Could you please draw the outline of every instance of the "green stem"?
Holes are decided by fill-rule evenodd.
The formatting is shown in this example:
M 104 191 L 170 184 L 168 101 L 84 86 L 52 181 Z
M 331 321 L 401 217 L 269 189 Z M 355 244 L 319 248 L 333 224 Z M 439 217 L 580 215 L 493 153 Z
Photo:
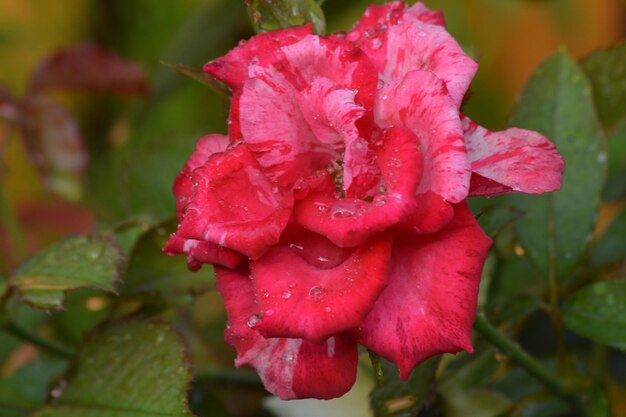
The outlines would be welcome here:
M 27 255 L 27 250 L 25 238 L 14 211 L 10 203 L 6 198 L 4 190 L 0 187 L 0 224 L 4 227 L 8 234 L 13 250 L 13 254 L 16 261 L 19 262 L 25 259 Z
M 57 344 L 28 331 L 17 324 L 12 322 L 4 323 L 3 330 L 16 337 L 59 356 L 68 358 L 72 358 L 75 354 L 74 350 Z
M 205 367 L 195 373 L 195 379 L 198 381 L 205 381 L 213 383 L 223 383 L 263 388 L 263 384 L 258 375 L 252 372 L 212 367 Z
M 477 315 L 474 325 L 474 329 L 486 339 L 509 357 L 513 361 L 523 368 L 553 393 L 562 398 L 572 405 L 575 411 L 580 415 L 585 415 L 584 409 L 578 399 L 567 391 L 565 384 L 555 375 L 547 370 L 538 360 L 528 353 L 516 342 L 501 332 L 482 315 Z
M 559 287 L 557 279 L 557 270 L 556 272 L 557 260 L 555 242 L 553 238 L 548 240 L 548 284 L 550 311 L 550 316 L 556 339 L 556 344 L 557 374 L 564 375 L 566 368 L 566 353 L 564 331 L 563 320 L 559 306 Z M 554 236 L 554 216 L 549 216 L 548 231 L 549 236 Z M 551 202 L 553 197 L 550 195 Z

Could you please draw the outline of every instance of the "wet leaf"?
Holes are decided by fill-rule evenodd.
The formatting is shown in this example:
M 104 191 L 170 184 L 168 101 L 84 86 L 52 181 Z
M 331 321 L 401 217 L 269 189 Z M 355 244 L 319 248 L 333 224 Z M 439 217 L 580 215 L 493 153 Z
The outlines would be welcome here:
M 553 275 L 559 279 L 565 278 L 575 267 L 587 247 L 599 215 L 600 195 L 606 172 L 606 155 L 602 131 L 595 116 L 589 84 L 577 64 L 564 50 L 560 50 L 541 65 L 534 73 L 523 92 L 514 112 L 511 124 L 543 133 L 553 141 L 565 159 L 565 171 L 561 190 L 538 196 L 511 195 L 509 199 L 517 208 L 526 214 L 514 223 L 522 246 L 544 275 Z
M 47 188 L 71 200 L 76 200 L 80 197 L 82 179 L 87 160 L 87 154 L 79 130 L 77 122 L 62 105 L 44 95 L 35 95 L 25 99 L 21 106 L 20 126 L 24 136 L 26 145 L 31 159 L 41 175 Z
M 626 42 L 622 44 L 609 48 L 596 51 L 588 55 L 580 61 L 581 67 L 585 72 L 591 83 L 593 90 L 594 99 L 598 115 L 603 124 L 608 128 L 613 126 L 622 119 L 626 118 Z
M 626 352 L 626 279 L 614 280 L 596 283 L 586 287 L 576 293 L 566 300 L 563 309 L 565 323 L 569 329 L 596 342 L 608 345 Z
M 325 18 L 320 6 L 315 0 L 246 0 L 254 28 L 258 32 L 262 32 L 302 25 L 311 22 L 316 33 L 320 34 L 324 34 L 325 30 Z
M 123 259 L 119 247 L 113 238 L 104 236 L 81 236 L 66 239 L 32 257 L 18 268 L 15 274 L 9 278 L 9 284 L 19 291 L 24 301 L 38 308 L 53 309 L 62 308 L 65 292 L 79 288 L 92 288 L 110 292 L 114 292 L 114 286 L 119 277 L 119 271 Z
M 110 326 L 92 333 L 80 353 L 72 373 L 52 390 L 53 402 L 31 415 L 35 417 L 150 417 L 155 416 L 180 417 L 192 417 L 187 405 L 186 392 L 191 376 L 186 360 L 185 348 L 180 338 L 168 325 L 153 323 L 133 322 Z
M 83 43 L 81 44 L 73 45 L 59 51 L 42 61 L 31 77 L 31 91 L 61 90 L 112 92 L 125 95 L 146 94 L 148 90 L 145 74 L 139 65 L 110 52 L 93 43 Z

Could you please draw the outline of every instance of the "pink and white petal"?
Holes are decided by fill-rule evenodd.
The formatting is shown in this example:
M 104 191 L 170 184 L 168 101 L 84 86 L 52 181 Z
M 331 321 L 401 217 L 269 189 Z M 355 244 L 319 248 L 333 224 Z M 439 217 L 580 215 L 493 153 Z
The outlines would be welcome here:
M 243 260 L 243 256 L 236 252 L 213 243 L 200 240 L 184 239 L 174 235 L 169 240 L 163 250 L 167 254 L 171 256 L 180 255 L 187 255 L 187 263 L 190 270 L 195 271 L 199 269 L 204 264 L 208 264 L 221 265 L 230 268 L 234 268 Z
M 277 243 L 290 217 L 293 204 L 293 194 L 284 191 L 269 180 L 244 143 L 223 153 L 214 155 L 201 167 L 191 172 L 195 193 L 190 203 L 186 207 L 176 236 L 184 239 L 201 240 L 214 243 L 243 254 L 254 259 L 260 257 L 268 248 Z
M 270 176 L 281 184 L 287 186 L 316 170 L 325 168 L 340 158 L 345 142 L 357 143 L 359 134 L 356 124 L 365 118 L 372 118 L 371 110 L 377 81 L 376 71 L 362 53 L 347 42 L 311 36 L 307 36 L 300 42 L 283 48 L 271 56 L 266 56 L 250 66 L 249 74 L 252 78 L 244 83 L 242 94 L 239 100 L 239 112 L 247 116 L 240 121 L 241 132 L 244 138 Z
M 341 263 L 334 265 L 334 260 L 322 257 L 329 252 L 328 248 L 311 253 L 315 248 L 307 243 L 300 241 L 298 247 L 287 245 L 274 247 L 259 260 L 251 262 L 252 279 L 258 304 L 261 311 L 262 319 L 256 328 L 264 337 L 278 337 L 301 338 L 313 341 L 322 341 L 333 335 L 357 327 L 372 307 L 376 299 L 386 284 L 391 246 L 390 235 L 382 235 L 367 241 L 357 248 Z M 307 253 L 306 257 L 316 257 L 315 264 L 309 263 L 305 258 L 300 256 L 300 252 Z M 334 246 L 328 242 L 326 246 Z
M 267 390 L 283 399 L 310 398 L 329 399 L 338 397 L 346 393 L 355 382 L 358 356 L 355 343 L 342 335 L 333 336 L 321 343 L 314 343 L 299 339 L 274 338 L 266 339 L 256 331 L 258 308 L 255 304 L 252 283 L 244 270 L 230 270 L 216 267 L 217 287 L 223 298 L 228 314 L 228 323 L 225 333 L 225 341 L 237 350 L 236 367 L 250 365 L 257 370 Z
M 244 82 L 248 77 L 247 73 L 250 62 L 255 58 L 262 55 L 275 52 L 280 47 L 295 43 L 313 32 L 310 24 L 305 26 L 273 31 L 256 35 L 249 40 L 241 42 L 238 46 L 225 55 L 208 63 L 204 66 L 203 70 L 215 78 L 225 83 L 234 91 L 240 88 Z
M 176 200 L 177 216 L 180 221 L 183 216 L 183 211 L 193 196 L 192 183 L 190 173 L 195 169 L 203 165 L 211 155 L 225 151 L 229 142 L 228 137 L 218 134 L 210 134 L 202 137 L 196 142 L 195 150 L 187 161 L 184 168 L 177 176 L 173 185 L 173 190 Z
M 404 16 L 398 24 L 390 27 L 387 34 L 386 57 L 385 67 L 381 70 L 383 81 L 390 82 L 401 79 L 408 73 L 415 70 L 430 71 L 445 83 L 448 91 L 458 109 L 469 86 L 478 68 L 477 64 L 465 53 L 454 39 L 443 27 L 422 22 L 410 16 Z
M 415 192 L 421 178 L 423 162 L 417 139 L 409 130 L 397 126 L 383 131 L 383 147 L 374 148 L 378 165 L 386 192 L 376 194 L 370 202 L 360 198 L 340 198 L 334 191 L 334 184 L 329 177 L 326 189 L 311 193 L 295 205 L 294 220 L 306 229 L 325 236 L 336 245 L 342 247 L 352 247 L 404 220 L 415 210 Z
M 378 91 L 375 108 L 375 119 L 379 127 L 404 126 L 419 138 L 424 159 L 424 175 L 416 193 L 421 194 L 431 191 L 452 203 L 462 202 L 468 195 L 471 170 L 466 152 L 462 128 L 457 108 L 448 94 L 445 84 L 429 71 L 411 71 L 399 82 L 394 82 Z
M 446 26 L 445 19 L 443 12 L 439 10 L 431 10 L 427 7 L 421 2 L 417 2 L 406 10 L 406 14 L 411 15 L 423 22 L 444 27 Z
M 492 132 L 477 124 L 464 115 L 462 120 L 465 136 L 466 146 L 473 173 L 470 192 L 471 196 L 491 196 L 514 191 L 532 194 L 539 194 L 560 189 L 564 168 L 564 160 L 552 142 L 544 136 L 536 132 L 517 128 L 512 128 L 498 132 Z
M 389 284 L 382 293 L 361 327 L 354 333 L 358 342 L 397 365 L 402 379 L 407 379 L 414 367 L 428 357 L 442 353 L 455 353 L 461 350 L 473 351 L 470 336 L 474 319 L 481 273 L 491 242 L 478 225 L 466 204 L 455 205 L 455 217 L 449 225 L 438 233 L 420 236 L 398 235 L 394 237 Z

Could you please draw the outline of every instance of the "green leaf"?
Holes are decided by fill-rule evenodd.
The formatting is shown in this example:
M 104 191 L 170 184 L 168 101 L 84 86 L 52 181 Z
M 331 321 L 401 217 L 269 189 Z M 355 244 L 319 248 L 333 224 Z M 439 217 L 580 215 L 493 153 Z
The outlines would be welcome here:
M 204 71 L 195 69 L 188 66 L 177 64 L 173 64 L 162 62 L 165 66 L 171 69 L 179 74 L 183 75 L 203 85 L 225 94 L 230 94 L 228 87 L 224 84 L 218 81 L 205 72 Z
M 589 403 L 589 417 L 610 417 L 610 412 L 609 401 L 603 389 L 596 385 L 592 390 L 590 394 Z
M 66 239 L 39 253 L 23 264 L 9 280 L 9 284 L 17 289 L 27 303 L 39 308 L 61 308 L 64 300 L 65 291 L 88 287 L 114 293 L 114 286 L 119 277 L 119 271 L 123 259 L 118 246 L 113 238 L 105 236 L 79 236 Z
M 62 380 L 51 393 L 53 402 L 32 415 L 34 417 L 191 417 L 185 396 L 191 377 L 186 360 L 185 348 L 177 334 L 167 325 L 163 324 L 139 322 L 129 322 L 105 328 L 93 333 L 84 346 L 74 366 L 74 371 L 67 380 Z
M 526 215 L 516 222 L 516 229 L 521 243 L 531 258 L 545 275 L 553 275 L 560 279 L 565 278 L 578 263 L 589 242 L 598 217 L 601 191 L 606 169 L 606 157 L 602 132 L 595 115 L 588 82 L 576 63 L 564 50 L 560 50 L 543 63 L 534 73 L 522 94 L 512 117 L 512 125 L 539 131 L 554 141 L 565 160 L 566 167 L 561 191 L 537 196 L 510 195 L 509 199 Z
M 626 351 L 626 279 L 619 279 L 597 283 L 586 287 L 572 295 L 565 303 L 563 309 L 565 325 L 574 332 L 598 342 Z
M 324 34 L 325 30 L 325 18 L 320 6 L 315 0 L 246 0 L 248 7 L 249 14 L 256 32 L 262 32 L 302 25 L 309 22 L 312 23 L 314 29 L 317 34 Z
M 626 119 L 618 125 L 608 141 L 608 177 L 604 188 L 603 197 L 605 201 L 614 201 L 626 197 Z
M 626 210 L 624 210 L 614 218 L 594 245 L 591 254 L 591 262 L 594 266 L 601 267 L 607 267 L 614 266 L 622 262 L 626 259 Z
M 587 75 L 593 88 L 594 98 L 597 111 L 601 121 L 607 128 L 613 126 L 620 120 L 626 117 L 626 42 L 610 48 L 595 51 L 580 61 L 580 65 Z
M 494 417 L 499 416 L 511 408 L 512 404 L 510 400 L 498 392 L 482 388 L 466 389 L 453 389 L 448 389 L 442 392 L 443 402 L 446 417 L 464 417 L 468 416 L 477 417 Z
M 155 227 L 139 239 L 132 254 L 130 262 L 125 275 L 125 281 L 122 292 L 132 294 L 148 294 L 157 295 L 169 303 L 183 303 L 191 300 L 191 297 L 214 289 L 215 283 L 212 265 L 207 265 L 197 272 L 192 272 L 187 269 L 185 257 L 180 256 L 172 258 L 164 254 L 162 250 L 169 236 L 168 231 L 175 230 L 175 222 L 168 222 Z
M 399 417 L 408 417 L 417 415 L 428 392 L 431 386 L 434 381 L 435 373 L 439 364 L 440 358 L 434 357 L 422 363 L 414 369 L 407 381 L 400 380 L 398 371 L 395 365 L 383 359 L 380 360 L 384 383 L 374 388 L 370 394 L 370 405 L 376 417 L 386 417 L 390 416 Z

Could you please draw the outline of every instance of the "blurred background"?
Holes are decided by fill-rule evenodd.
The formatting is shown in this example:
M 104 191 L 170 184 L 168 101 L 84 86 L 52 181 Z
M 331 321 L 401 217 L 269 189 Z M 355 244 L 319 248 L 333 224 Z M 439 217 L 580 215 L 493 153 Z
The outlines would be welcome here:
M 229 97 L 178 74 L 163 63 L 186 65 L 198 69 L 253 34 L 242 0 L 54 0 L 0 0 L 0 114 L 0 173 L 0 275 L 8 276 L 22 260 L 63 236 L 110 227 L 131 220 L 153 225 L 175 216 L 171 185 L 201 134 L 225 133 Z M 474 120 L 493 130 L 505 128 L 517 95 L 537 65 L 562 46 L 579 59 L 596 49 L 615 45 L 626 37 L 626 0 L 430 0 L 425 2 L 430 8 L 444 10 L 449 31 L 480 65 L 464 110 Z M 210 292 L 185 311 L 177 327 L 196 326 L 207 330 L 200 336 L 191 332 L 186 337 L 199 373 L 218 356 L 223 364 L 231 364 L 232 353 L 222 341 L 223 312 L 215 294 Z M 59 57 L 58 52 L 77 44 L 83 45 L 75 57 L 86 59 L 95 56 L 92 72 L 104 78 L 88 88 L 53 88 L 45 95 L 64 107 L 52 111 L 30 97 L 48 64 Z M 195 385 L 190 398 L 196 410 L 205 410 L 206 415 L 256 415 L 262 393 L 255 378 L 241 389 L 248 401 L 235 401 L 238 392 L 210 390 L 220 401 L 202 396 L 202 383 Z M 70 344 L 79 341 L 83 331 L 101 319 L 107 301 L 88 292 L 78 292 L 74 300 L 68 300 L 69 307 L 94 316 L 78 322 L 75 315 L 55 316 L 54 332 Z M 369 4 L 382 1 L 354 0 L 325 0 L 323 7 L 327 20 L 327 33 L 349 29 Z M 368 411 L 366 397 L 373 380 L 365 378 L 360 383 L 343 405 L 333 405 L 336 415 L 362 415 Z M 30 140 L 21 140 L 21 131 L 10 128 L 4 119 L 16 116 L 2 103 L 17 102 L 37 120 L 47 122 L 25 127 Z M 1 377 L 10 376 L 15 369 L 32 359 L 33 351 L 15 350 L 16 342 L 11 345 L 0 343 L 0 359 L 9 358 L 1 370 Z M 626 390 L 617 382 L 608 388 L 614 415 L 626 415 Z M 599 229 L 625 206 L 624 199 L 605 199 Z M 325 414 L 316 402 L 309 415 L 301 404 L 297 416 Z M 167 227 L 158 230 L 158 243 L 172 230 L 174 224 L 164 223 Z M 43 314 L 26 312 L 27 319 L 41 324 Z M 66 70 L 64 80 L 56 80 L 57 86 L 79 75 Z M 184 271 L 184 259 L 166 260 L 177 264 Z M 50 146 L 65 137 L 63 147 Z M 275 409 L 288 406 L 275 403 Z

